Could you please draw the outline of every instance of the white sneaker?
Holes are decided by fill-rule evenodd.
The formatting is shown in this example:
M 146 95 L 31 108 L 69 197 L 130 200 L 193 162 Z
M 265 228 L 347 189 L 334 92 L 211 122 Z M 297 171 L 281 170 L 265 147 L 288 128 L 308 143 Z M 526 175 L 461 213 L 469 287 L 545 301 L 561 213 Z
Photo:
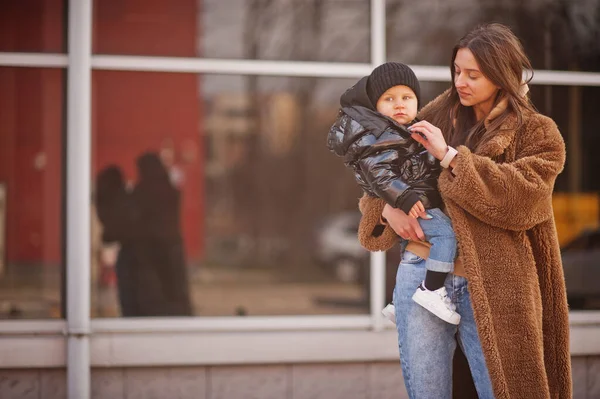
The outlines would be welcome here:
M 395 324 L 396 323 L 395 312 L 395 308 L 393 304 L 394 303 L 390 303 L 382 310 L 382 314 L 386 317 L 385 318 L 389 320 L 393 323 Z
M 427 290 L 422 283 L 411 298 L 417 303 L 441 319 L 449 323 L 456 325 L 460 323 L 461 316 L 455 311 L 455 306 L 448 297 L 445 287 L 440 288 L 434 291 Z

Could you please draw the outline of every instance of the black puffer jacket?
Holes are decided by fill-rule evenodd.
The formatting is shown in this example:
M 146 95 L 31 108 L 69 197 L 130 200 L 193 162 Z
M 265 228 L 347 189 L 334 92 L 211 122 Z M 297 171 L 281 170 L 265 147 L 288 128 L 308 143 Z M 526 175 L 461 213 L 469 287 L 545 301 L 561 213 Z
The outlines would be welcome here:
M 383 199 L 389 204 L 407 213 L 417 201 L 421 200 L 426 209 L 440 207 L 442 203 L 437 187 L 437 180 L 441 169 L 438 161 L 426 151 L 424 147 L 413 139 L 409 131 L 403 126 L 377 112 L 375 107 L 370 101 L 366 91 L 367 76 L 343 94 L 340 99 L 341 109 L 338 118 L 331 128 L 328 135 L 328 147 L 335 154 L 344 158 L 345 164 L 354 170 L 356 179 L 366 193 Z

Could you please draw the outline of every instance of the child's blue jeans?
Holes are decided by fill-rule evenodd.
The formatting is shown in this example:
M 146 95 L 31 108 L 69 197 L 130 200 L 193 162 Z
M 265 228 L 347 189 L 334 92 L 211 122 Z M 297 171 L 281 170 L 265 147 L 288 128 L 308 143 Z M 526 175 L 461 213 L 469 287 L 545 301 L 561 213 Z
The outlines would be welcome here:
M 418 218 L 418 220 L 428 242 L 432 245 L 425 266 L 427 270 L 447 273 L 452 272 L 457 249 L 457 243 L 451 221 L 448 216 L 444 214 L 442 210 L 438 208 L 426 209 L 426 213 L 433 217 L 429 219 Z

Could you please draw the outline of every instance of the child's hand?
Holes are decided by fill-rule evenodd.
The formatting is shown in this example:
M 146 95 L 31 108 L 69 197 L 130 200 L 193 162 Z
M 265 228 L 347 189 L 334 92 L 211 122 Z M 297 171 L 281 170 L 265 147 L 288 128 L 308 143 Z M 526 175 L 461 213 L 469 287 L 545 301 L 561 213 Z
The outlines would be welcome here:
M 409 212 L 409 216 L 410 216 L 416 219 L 420 217 L 424 219 L 428 219 L 432 218 L 425 212 L 425 209 L 421 201 L 417 201 L 413 206 Z

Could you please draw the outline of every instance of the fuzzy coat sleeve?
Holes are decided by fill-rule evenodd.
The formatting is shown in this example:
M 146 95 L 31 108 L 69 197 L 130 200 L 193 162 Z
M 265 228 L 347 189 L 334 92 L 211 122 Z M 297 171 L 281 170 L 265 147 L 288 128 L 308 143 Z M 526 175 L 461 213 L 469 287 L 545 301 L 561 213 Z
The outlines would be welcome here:
M 363 247 L 370 251 L 386 251 L 393 247 L 398 242 L 399 238 L 390 226 L 380 224 L 380 221 L 383 209 L 386 204 L 384 200 L 364 194 L 359 203 L 359 209 L 362 213 L 362 217 L 359 225 L 358 236 L 360 242 Z
M 552 207 L 548 206 L 551 201 L 554 182 L 563 167 L 566 156 L 564 142 L 554 122 L 547 117 L 539 117 L 530 123 L 533 127 L 525 129 L 524 136 L 515 140 L 522 140 L 516 151 L 515 161 L 508 163 L 497 163 L 488 157 L 472 153 L 467 147 L 462 146 L 458 147 L 457 162 L 452 174 L 449 170 L 444 170 L 439 179 L 439 188 L 445 200 L 450 200 L 469 213 L 487 224 L 504 229 L 519 231 L 526 230 L 552 217 Z

